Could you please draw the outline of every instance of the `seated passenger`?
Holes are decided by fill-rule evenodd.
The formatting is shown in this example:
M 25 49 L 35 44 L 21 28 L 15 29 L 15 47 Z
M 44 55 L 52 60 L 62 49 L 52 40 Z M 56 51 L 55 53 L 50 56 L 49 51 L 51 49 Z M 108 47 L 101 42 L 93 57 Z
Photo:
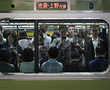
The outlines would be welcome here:
M 61 63 L 56 60 L 58 53 L 58 49 L 55 47 L 51 47 L 48 52 L 50 60 L 49 58 L 48 61 L 44 62 L 41 67 L 41 70 L 44 72 L 51 73 L 55 73 L 62 72 L 63 68 L 63 67 L 62 63 Z
M 108 60 L 105 59 L 104 52 L 101 51 L 104 51 L 100 48 L 96 48 L 96 58 L 94 60 L 90 61 L 88 67 L 89 67 L 89 71 L 94 72 L 100 72 L 105 71 L 108 67 Z
M 34 72 L 34 66 L 33 55 L 34 57 L 33 52 L 31 48 L 26 48 L 23 50 L 22 57 L 21 55 L 23 62 L 20 63 L 20 72 L 26 73 L 30 73 Z
M 5 49 L 1 49 L 0 52 L 0 72 L 4 72 L 2 73 L 7 72 L 14 72 L 15 70 L 15 69 L 14 65 L 9 63 L 10 57 L 9 52 Z

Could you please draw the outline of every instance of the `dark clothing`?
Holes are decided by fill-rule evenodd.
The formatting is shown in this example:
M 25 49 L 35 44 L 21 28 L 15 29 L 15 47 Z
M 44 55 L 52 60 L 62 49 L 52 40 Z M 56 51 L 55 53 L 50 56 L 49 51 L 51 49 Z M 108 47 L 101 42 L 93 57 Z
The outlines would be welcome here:
M 85 53 L 84 51 L 86 62 L 87 66 L 89 62 L 89 61 L 93 60 L 95 57 L 94 47 L 92 41 L 92 39 L 91 38 L 87 38 L 85 42 L 85 51 L 84 49 Z
M 7 48 L 7 44 L 5 42 L 1 44 L 0 45 L 0 49 L 4 49 Z
M 15 72 L 15 69 L 13 65 L 11 64 L 6 63 L 4 62 L 0 62 L 0 72 Z
M 88 66 L 89 67 L 89 71 L 94 72 L 100 72 L 105 71 L 108 67 L 108 60 L 102 59 L 95 59 L 91 61 Z

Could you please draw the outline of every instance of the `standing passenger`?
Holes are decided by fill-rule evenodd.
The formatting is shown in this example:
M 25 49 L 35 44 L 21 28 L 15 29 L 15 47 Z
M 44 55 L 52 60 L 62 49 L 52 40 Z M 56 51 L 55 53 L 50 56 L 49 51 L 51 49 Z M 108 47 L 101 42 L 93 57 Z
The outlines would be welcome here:
M 63 67 L 62 63 L 61 63 L 56 60 L 58 53 L 58 49 L 55 47 L 51 47 L 48 52 L 50 59 L 47 60 L 49 61 L 44 62 L 41 67 L 41 70 L 44 72 L 51 73 L 55 73 L 62 72 L 63 68 Z

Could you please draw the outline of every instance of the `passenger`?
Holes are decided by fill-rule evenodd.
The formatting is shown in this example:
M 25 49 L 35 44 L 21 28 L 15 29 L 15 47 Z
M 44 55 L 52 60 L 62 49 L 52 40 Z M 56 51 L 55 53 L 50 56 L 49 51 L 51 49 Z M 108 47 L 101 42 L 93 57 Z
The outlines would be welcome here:
M 85 59 L 86 63 L 85 61 L 87 67 L 85 68 L 88 68 L 88 63 L 95 58 L 94 46 L 93 45 L 92 39 L 91 35 L 92 37 L 91 33 L 87 33 L 87 37 L 85 39 L 85 45 L 84 49 Z
M 1 49 L 0 52 L 0 72 L 4 72 L 2 73 L 7 72 L 15 72 L 15 68 L 13 64 L 10 64 L 10 57 L 9 52 L 5 49 Z
M 22 49 L 23 50 L 28 47 L 31 48 L 32 48 L 32 44 L 31 46 L 32 43 L 30 39 L 29 41 L 27 35 L 25 31 L 23 31 L 19 33 L 19 38 L 18 43 L 19 45 Z
M 18 69 L 18 62 L 19 56 L 22 52 L 22 50 L 20 46 L 18 45 L 18 41 L 17 36 L 15 32 L 12 32 L 8 35 L 7 40 L 7 49 L 9 52 L 11 57 L 10 62 L 11 63 L 15 65 L 15 66 L 16 71 L 20 71 Z
M 43 46 L 40 46 L 40 53 L 39 57 L 40 61 L 39 59 L 40 63 L 40 65 L 41 65 L 48 60 L 48 53 L 47 49 Z
M 81 58 L 80 54 L 77 54 L 72 57 L 72 61 L 70 66 L 71 66 L 69 71 L 74 72 L 78 72 L 82 69 L 80 69 L 81 67 L 80 66 L 81 62 Z
M 7 41 L 8 37 L 11 32 L 12 31 L 6 30 L 3 32 L 3 36 L 7 43 Z
M 57 39 L 57 32 L 53 32 L 52 36 L 50 37 L 52 38 L 51 42 L 51 44 L 56 37 Z
M 55 36 L 52 42 L 51 41 L 51 46 L 54 47 L 60 48 L 59 47 L 61 39 L 60 34 L 60 33 L 57 32 L 56 34 L 56 38 Z
M 63 67 L 62 63 L 58 62 L 56 58 L 57 58 L 58 53 L 58 49 L 55 47 L 51 47 L 48 52 L 50 60 L 49 58 L 48 61 L 44 62 L 41 67 L 41 69 L 43 72 L 50 73 L 58 73 L 63 71 Z
M 67 71 L 67 68 L 66 70 L 65 67 L 68 68 L 69 64 L 70 66 L 71 60 L 71 42 L 68 40 L 66 40 L 67 35 L 66 37 L 66 32 L 63 32 L 62 35 L 59 47 L 58 50 L 59 48 L 59 54 L 57 58 L 59 59 L 57 60 L 61 60 L 59 62 L 63 63 L 64 66 L 64 71 Z
M 94 46 L 95 58 L 96 56 L 96 49 L 98 46 L 99 42 L 99 38 L 97 33 L 94 33 L 93 37 L 92 38 L 93 46 Z
M 71 38 L 72 42 L 77 44 L 78 42 L 78 34 L 76 30 L 74 29 L 72 29 L 71 32 Z
M 102 48 L 96 48 L 96 58 L 94 60 L 90 61 L 88 67 L 89 67 L 89 71 L 94 72 L 100 72 L 105 71 L 108 67 L 108 60 L 106 60 L 105 55 L 105 51 L 104 53 Z
M 43 34 L 44 44 L 44 48 L 45 46 L 48 50 L 50 47 L 52 38 L 47 34 L 46 33 L 45 29 L 44 31 L 43 29 Z
M 22 62 L 20 64 L 20 72 L 25 73 L 34 73 L 34 59 L 33 61 L 34 54 L 31 48 L 25 48 L 23 51 L 22 55 L 21 56 L 22 58 Z
M 7 42 L 10 48 L 17 49 L 15 50 L 19 53 L 22 53 L 22 49 L 18 44 L 18 38 L 16 34 L 16 32 L 11 32 L 8 36 L 8 41 Z

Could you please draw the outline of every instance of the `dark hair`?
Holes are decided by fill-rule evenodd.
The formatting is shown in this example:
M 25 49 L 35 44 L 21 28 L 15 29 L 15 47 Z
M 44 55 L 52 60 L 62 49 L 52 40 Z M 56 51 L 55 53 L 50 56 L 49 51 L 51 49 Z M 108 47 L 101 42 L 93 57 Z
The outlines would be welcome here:
M 18 43 L 18 41 L 16 32 L 12 32 L 8 35 L 12 37 L 14 41 L 13 44 L 15 47 Z
M 24 60 L 22 61 L 30 62 L 28 61 L 33 61 L 33 58 L 34 54 L 32 49 L 30 48 L 25 48 L 22 53 L 21 58 Z
M 7 49 L 0 49 L 0 61 L 9 62 L 10 56 L 10 55 Z
M 3 37 L 7 39 L 11 32 L 12 31 L 5 30 L 3 33 Z
M 59 53 L 58 48 L 54 47 L 53 47 L 49 48 L 49 49 L 48 53 L 50 58 L 57 58 L 58 54 Z

